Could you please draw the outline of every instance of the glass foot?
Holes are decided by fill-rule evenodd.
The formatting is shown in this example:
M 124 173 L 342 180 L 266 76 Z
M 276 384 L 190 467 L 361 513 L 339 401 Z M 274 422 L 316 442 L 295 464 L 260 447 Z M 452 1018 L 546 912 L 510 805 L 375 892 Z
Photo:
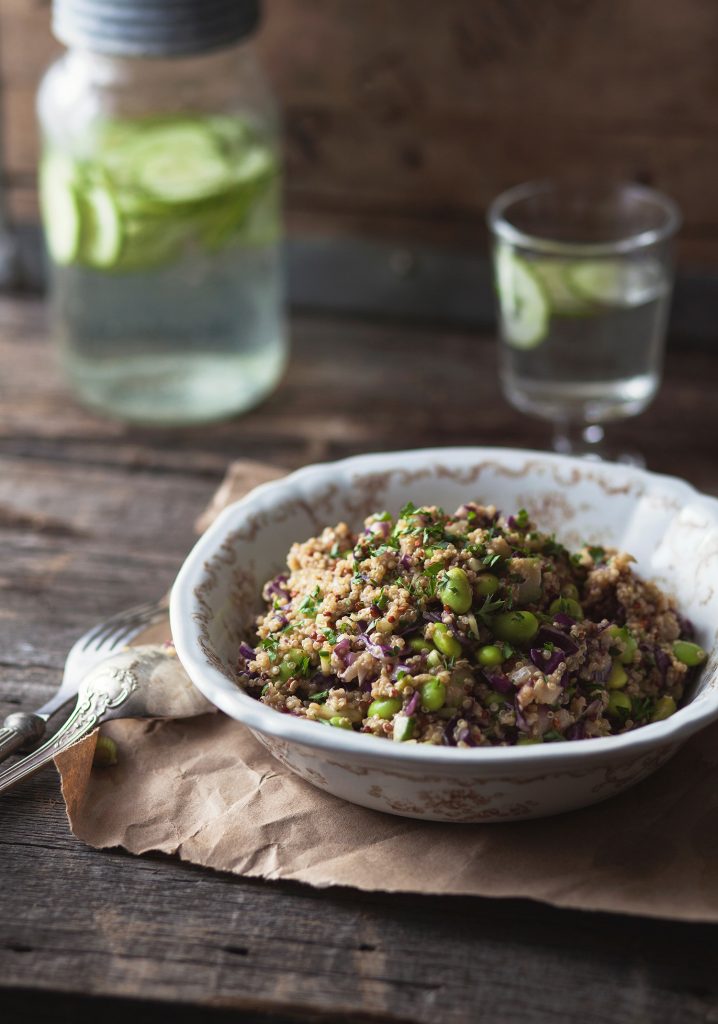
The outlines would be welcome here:
M 553 450 L 561 454 L 571 455 L 595 461 L 612 461 L 643 468 L 647 465 L 642 455 L 636 451 L 616 450 L 606 443 L 604 428 L 599 424 L 558 423 L 554 425 Z

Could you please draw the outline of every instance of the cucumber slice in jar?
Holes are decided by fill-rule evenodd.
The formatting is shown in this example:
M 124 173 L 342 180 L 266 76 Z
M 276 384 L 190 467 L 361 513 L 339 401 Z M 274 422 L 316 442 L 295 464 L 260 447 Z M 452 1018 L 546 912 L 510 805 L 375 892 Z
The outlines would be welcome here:
M 637 260 L 583 260 L 575 262 L 568 271 L 568 282 L 577 295 L 600 305 L 626 308 L 641 305 L 665 294 L 667 287 L 666 276 L 659 261 L 649 258 Z
M 204 200 L 228 188 L 233 182 L 232 166 L 220 151 L 211 133 L 197 123 L 172 123 L 147 129 L 107 156 L 107 162 L 112 174 L 119 181 L 135 184 L 151 199 L 170 204 L 190 203 Z
M 81 204 L 83 225 L 82 232 L 82 256 L 90 266 L 101 268 L 111 268 L 118 262 L 122 250 L 123 236 L 122 220 L 115 198 L 110 188 L 102 184 L 92 182 L 81 193 Z
M 76 258 L 80 249 L 81 231 L 81 214 L 77 191 L 77 170 L 75 164 L 64 156 L 56 153 L 45 155 L 40 166 L 39 183 L 39 193 L 47 247 L 52 260 L 59 265 L 70 265 Z
M 549 302 L 544 286 L 527 261 L 517 256 L 507 246 L 500 246 L 496 254 L 496 282 L 501 310 L 505 339 L 512 346 L 521 349 L 530 349 L 537 346 L 547 335 L 550 310 Z

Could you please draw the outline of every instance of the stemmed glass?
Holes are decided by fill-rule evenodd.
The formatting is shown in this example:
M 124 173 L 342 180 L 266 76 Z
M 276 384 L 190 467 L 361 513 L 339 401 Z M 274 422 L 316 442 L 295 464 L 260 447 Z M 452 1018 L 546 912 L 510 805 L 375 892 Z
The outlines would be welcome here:
M 500 369 L 503 392 L 516 409 L 552 421 L 554 428 L 553 447 L 558 452 L 641 462 L 640 456 L 611 453 L 604 441 L 606 422 L 639 414 L 650 404 L 659 386 L 673 278 L 672 240 L 681 221 L 675 202 L 648 187 L 631 184 L 582 187 L 551 182 L 536 182 L 519 186 L 500 195 L 489 208 L 488 221 L 494 240 L 493 254 L 500 329 Z

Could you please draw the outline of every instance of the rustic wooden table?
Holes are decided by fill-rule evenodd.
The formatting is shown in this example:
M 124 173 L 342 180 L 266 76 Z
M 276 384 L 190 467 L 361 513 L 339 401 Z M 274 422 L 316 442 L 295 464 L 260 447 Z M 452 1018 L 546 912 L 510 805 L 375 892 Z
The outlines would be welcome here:
M 48 769 L 0 800 L 0 1003 L 5 1021 L 52 1022 L 98 1014 L 110 1024 L 132 1014 L 132 1021 L 288 1021 L 555 1022 L 718 1021 L 715 929 L 703 926 L 562 911 L 523 901 L 391 896 L 252 881 L 217 875 L 163 857 L 136 857 L 86 848 L 69 834 L 53 768 Z M 53 368 L 39 302 L 0 301 L 0 713 L 37 704 L 54 690 L 68 646 L 93 621 L 132 603 L 155 597 L 169 585 L 193 537 L 193 522 L 215 489 L 230 458 L 249 457 L 288 467 L 367 450 L 450 444 L 545 445 L 547 429 L 515 415 L 498 397 L 493 346 L 486 336 L 297 316 L 293 325 L 294 357 L 281 388 L 262 408 L 235 422 L 193 430 L 140 431 L 99 419 L 75 405 Z M 622 442 L 644 449 L 652 469 L 684 476 L 710 493 L 718 493 L 716 356 L 685 346 L 669 354 L 662 397 L 647 414 L 616 431 Z

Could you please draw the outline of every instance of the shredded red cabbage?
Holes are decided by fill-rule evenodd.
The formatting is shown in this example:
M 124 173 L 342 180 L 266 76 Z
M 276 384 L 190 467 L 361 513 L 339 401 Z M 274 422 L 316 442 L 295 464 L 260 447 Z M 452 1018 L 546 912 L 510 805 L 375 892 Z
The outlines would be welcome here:
M 569 628 L 576 624 L 576 620 L 565 613 L 558 611 L 553 616 L 553 623 Z
M 239 646 L 239 654 L 247 661 L 251 661 L 255 659 L 255 650 L 246 642 L 242 641 Z
M 504 694 L 510 693 L 513 689 L 513 685 L 510 679 L 503 673 L 498 671 L 491 673 L 484 671 L 485 678 L 494 691 Z

